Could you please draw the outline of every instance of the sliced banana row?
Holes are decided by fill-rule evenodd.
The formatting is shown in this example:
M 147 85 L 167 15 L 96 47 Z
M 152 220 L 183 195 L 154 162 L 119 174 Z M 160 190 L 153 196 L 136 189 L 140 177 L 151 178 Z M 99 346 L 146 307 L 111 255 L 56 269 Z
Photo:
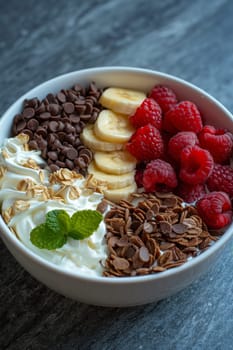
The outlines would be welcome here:
M 137 188 L 134 178 L 135 173 L 136 159 L 124 149 L 124 145 L 130 138 L 135 131 L 129 121 L 128 116 L 134 113 L 136 109 L 147 96 L 143 93 L 127 89 L 113 88 L 109 88 L 104 91 L 100 99 L 100 103 L 108 109 L 101 111 L 94 125 L 89 125 L 85 127 L 81 136 L 82 142 L 94 152 L 94 159 L 88 167 L 88 173 L 93 175 L 94 179 L 101 184 L 104 182 L 107 186 L 103 191 L 106 198 L 114 202 L 118 202 L 122 199 L 127 199 L 131 193 L 135 192 Z

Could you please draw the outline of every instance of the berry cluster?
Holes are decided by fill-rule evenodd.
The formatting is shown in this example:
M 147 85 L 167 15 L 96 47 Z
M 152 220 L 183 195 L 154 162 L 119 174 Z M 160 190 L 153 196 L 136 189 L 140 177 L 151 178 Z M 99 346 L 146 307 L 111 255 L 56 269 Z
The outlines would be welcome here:
M 218 229 L 228 225 L 232 219 L 231 199 L 233 198 L 233 168 L 229 165 L 233 147 L 233 135 L 225 129 L 218 129 L 211 125 L 203 125 L 203 120 L 199 108 L 191 101 L 179 101 L 174 91 L 168 87 L 159 85 L 154 87 L 136 111 L 130 118 L 131 123 L 137 129 L 125 147 L 138 160 L 138 164 L 135 177 L 138 187 L 144 187 L 145 192 L 164 191 L 172 191 L 181 197 L 188 203 L 196 202 L 196 208 L 208 227 Z

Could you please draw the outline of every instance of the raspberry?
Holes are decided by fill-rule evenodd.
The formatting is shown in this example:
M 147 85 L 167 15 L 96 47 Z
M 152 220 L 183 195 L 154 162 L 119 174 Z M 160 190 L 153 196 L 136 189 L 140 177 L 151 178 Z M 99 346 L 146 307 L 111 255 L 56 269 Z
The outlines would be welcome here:
M 162 127 L 162 112 L 160 107 L 158 103 L 152 99 L 147 97 L 137 109 L 134 115 L 129 118 L 132 124 L 135 128 L 138 128 L 145 125 L 150 123 L 150 124 L 154 126 L 158 129 L 160 130 Z
M 168 192 L 170 191 L 177 186 L 177 180 L 176 175 L 174 170 L 170 164 L 160 159 L 156 159 L 147 164 L 146 168 L 143 175 L 143 185 L 146 192 L 150 192 L 159 191 Z
M 223 191 L 227 193 L 232 199 L 233 195 L 233 170 L 229 165 L 225 165 L 215 164 L 212 172 L 207 182 L 208 189 L 211 191 Z
M 196 133 L 199 133 L 203 127 L 202 120 L 200 113 L 196 105 L 189 101 L 182 101 L 166 113 L 164 117 L 163 126 L 164 130 L 169 132 L 174 133 L 178 131 L 192 131 Z
M 168 153 L 172 158 L 174 160 L 179 163 L 180 159 L 180 154 L 183 149 L 187 146 L 191 146 L 198 145 L 199 141 L 196 134 L 194 132 L 188 131 L 181 131 L 176 134 L 172 137 L 170 139 L 168 145 Z
M 148 124 L 139 128 L 138 128 L 129 141 L 126 145 L 126 149 L 138 160 L 144 161 L 148 161 L 159 158 L 163 155 L 164 150 L 164 146 L 160 131 L 150 124 Z
M 197 202 L 196 207 L 199 214 L 208 227 L 214 229 L 219 229 L 224 227 L 230 223 L 232 219 L 232 211 L 231 202 L 229 196 L 225 192 L 217 191 L 209 193 L 204 196 Z
M 212 155 L 216 163 L 226 163 L 230 159 L 233 143 L 232 138 L 232 134 L 223 129 L 217 129 L 213 126 L 205 125 L 207 126 L 204 126 L 199 135 L 199 139 L 201 147 L 202 147 L 209 150 L 209 151 Z
M 149 97 L 153 98 L 160 106 L 163 113 L 165 113 L 168 111 L 178 103 L 177 98 L 174 92 L 171 88 L 164 86 L 160 85 L 156 85 L 151 91 L 149 95 Z
M 213 169 L 214 163 L 213 159 L 209 151 L 203 149 L 198 146 L 194 145 L 195 146 L 187 146 L 182 150 L 180 158 L 181 162 L 181 166 L 179 176 L 182 181 L 193 185 L 203 183 L 207 180 L 211 173 Z
M 184 200 L 185 202 L 190 203 L 194 202 L 199 199 L 203 197 L 206 193 L 205 187 L 204 184 L 199 184 L 193 185 L 181 182 L 180 182 L 177 189 L 176 194 Z

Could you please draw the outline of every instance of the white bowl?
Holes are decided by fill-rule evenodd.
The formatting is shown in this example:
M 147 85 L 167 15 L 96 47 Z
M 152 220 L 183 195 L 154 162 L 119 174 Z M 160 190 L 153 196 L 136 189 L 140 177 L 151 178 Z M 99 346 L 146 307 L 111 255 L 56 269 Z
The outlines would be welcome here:
M 212 265 L 233 234 L 233 224 L 229 227 L 221 238 L 202 254 L 181 266 L 158 274 L 134 277 L 115 278 L 80 276 L 74 273 L 65 271 L 38 256 L 23 245 L 8 228 L 0 216 L 0 232 L 2 239 L 9 250 L 20 264 L 32 275 L 40 281 L 55 291 L 78 301 L 96 305 L 120 307 L 132 306 L 157 301 L 176 293 L 194 281 Z M 188 99 L 197 104 L 206 120 L 211 124 L 227 128 L 233 133 L 233 118 L 230 112 L 211 96 L 193 85 L 175 77 L 158 72 L 142 69 L 123 67 L 106 67 L 90 69 L 74 72 L 57 77 L 38 86 L 27 93 L 15 102 L 4 114 L 0 122 L 0 143 L 10 135 L 13 117 L 21 111 L 23 100 L 35 97 L 43 98 L 50 92 L 55 93 L 64 88 L 68 88 L 77 83 L 85 85 L 94 80 L 98 87 L 115 86 L 138 89 L 147 92 L 156 84 L 165 84 L 174 89 L 179 99 Z

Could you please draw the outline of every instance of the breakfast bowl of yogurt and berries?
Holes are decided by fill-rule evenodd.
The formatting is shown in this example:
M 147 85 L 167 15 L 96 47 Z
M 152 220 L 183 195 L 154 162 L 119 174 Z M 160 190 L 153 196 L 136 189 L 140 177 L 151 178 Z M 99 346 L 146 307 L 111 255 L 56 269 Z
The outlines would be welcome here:
M 0 232 L 2 240 L 19 263 L 32 275 L 50 288 L 77 301 L 104 306 L 131 306 L 154 302 L 175 294 L 190 284 L 213 265 L 232 236 L 232 217 L 233 175 L 232 161 L 233 137 L 233 121 L 231 113 L 210 95 L 192 84 L 170 75 L 145 69 L 122 67 L 106 67 L 83 70 L 66 74 L 39 85 L 24 95 L 7 110 L 0 120 L 0 203 L 1 207 Z

